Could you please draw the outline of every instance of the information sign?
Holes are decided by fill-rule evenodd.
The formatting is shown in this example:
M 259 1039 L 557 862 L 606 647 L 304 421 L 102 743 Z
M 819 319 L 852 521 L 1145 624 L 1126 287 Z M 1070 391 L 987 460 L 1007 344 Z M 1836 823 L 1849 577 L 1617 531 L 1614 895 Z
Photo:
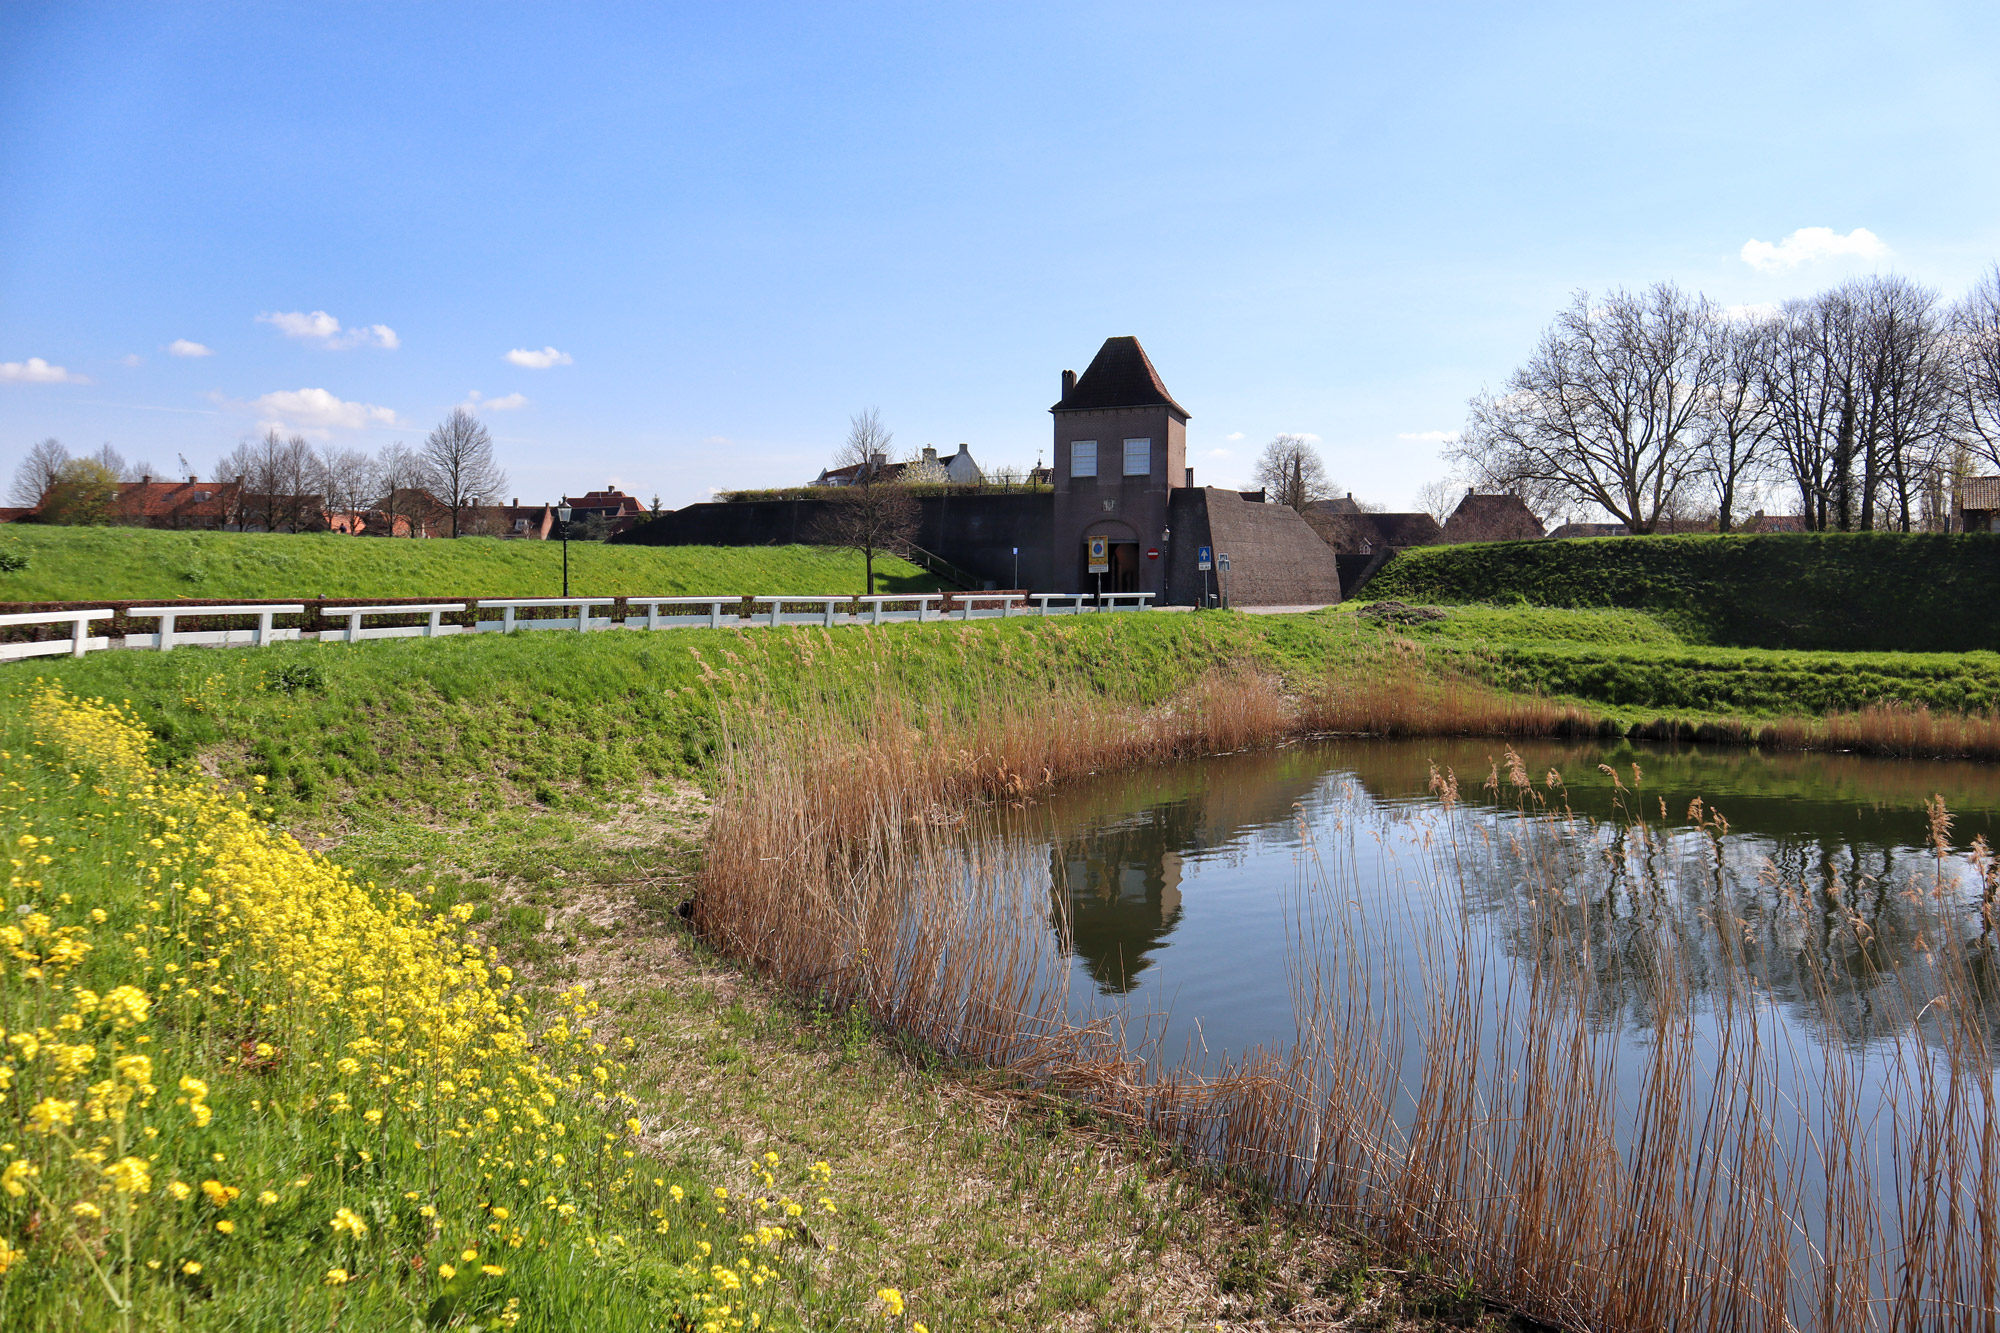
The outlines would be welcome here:
M 1096 574 L 1109 572 L 1108 538 L 1099 536 L 1087 538 L 1088 569 L 1090 573 Z
M 1213 566 L 1212 548 L 1208 546 L 1200 546 L 1198 550 L 1198 569 L 1202 571 L 1210 570 Z

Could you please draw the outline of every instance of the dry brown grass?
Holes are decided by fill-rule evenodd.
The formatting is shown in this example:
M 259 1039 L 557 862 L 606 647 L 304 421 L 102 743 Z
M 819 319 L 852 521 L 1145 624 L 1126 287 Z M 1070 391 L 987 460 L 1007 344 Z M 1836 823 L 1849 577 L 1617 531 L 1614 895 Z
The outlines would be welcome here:
M 1681 978 L 1682 944 L 1666 931 L 1641 941 L 1653 995 L 1639 1095 L 1620 1094 L 1618 1042 L 1595 1016 L 1590 905 L 1563 876 L 1584 835 L 1569 821 L 1526 822 L 1519 833 L 1544 947 L 1526 965 L 1483 952 L 1462 916 L 1445 909 L 1425 929 L 1422 977 L 1384 980 L 1365 965 L 1393 945 L 1381 932 L 1412 924 L 1361 920 L 1344 883 L 1330 883 L 1300 911 L 1300 1044 L 1204 1078 L 1132 1044 L 1116 1021 L 1069 1024 L 1063 968 L 1045 921 L 1025 919 L 1005 866 L 974 850 L 981 803 L 1014 799 L 1087 771 L 1265 743 L 1295 731 L 1550 733 L 1589 724 L 1579 713 L 1420 677 L 1339 685 L 1301 701 L 1256 672 L 1218 674 L 1174 707 L 1141 711 L 1058 697 L 959 722 L 883 698 L 764 728 L 738 724 L 701 882 L 696 919 L 708 939 L 792 994 L 866 1012 L 928 1048 L 989 1063 L 1088 1100 L 1110 1119 L 1185 1143 L 1219 1166 L 1243 1171 L 1398 1251 L 1428 1255 L 1533 1317 L 1578 1328 L 1994 1328 L 2000 1166 L 1981 990 L 1991 985 L 1992 895 L 1982 938 L 1949 927 L 1948 877 L 1911 889 L 1939 919 L 1930 969 L 1901 978 L 1888 1056 L 1784 1045 L 1768 997 L 1750 983 L 1722 987 L 1708 1009 Z M 1615 849 L 1635 895 L 1646 895 L 1663 834 L 1638 823 Z M 1826 921 L 1824 902 L 1802 891 L 1793 900 L 1801 930 L 1865 930 L 1858 918 Z M 1831 977 L 1818 988 L 1831 1030 L 1837 1004 Z M 1417 1033 L 1421 1059 L 1403 1068 L 1403 1034 Z M 1746 923 L 1717 918 L 1721 940 Z

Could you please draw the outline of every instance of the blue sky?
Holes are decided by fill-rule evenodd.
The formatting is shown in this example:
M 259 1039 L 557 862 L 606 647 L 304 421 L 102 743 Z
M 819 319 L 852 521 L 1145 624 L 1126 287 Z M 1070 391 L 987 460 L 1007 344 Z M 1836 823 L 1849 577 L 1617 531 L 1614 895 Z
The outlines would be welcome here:
M 533 501 L 616 481 L 678 506 L 720 487 L 798 483 L 819 471 L 855 409 L 877 405 L 901 445 L 970 443 L 980 461 L 1030 464 L 1046 443 L 1061 369 L 1082 369 L 1105 336 L 1136 333 L 1184 406 L 1198 480 L 1237 482 L 1273 433 L 1312 433 L 1342 485 L 1398 508 L 1444 468 L 1435 436 L 1461 426 L 1466 397 L 1505 377 L 1571 290 L 1675 280 L 1731 305 L 1776 301 L 1870 269 L 1896 270 L 1956 295 L 2000 255 L 1996 5 L 708 5 L 0 4 L 0 467 L 46 436 L 208 474 L 233 443 L 270 421 L 348 444 L 410 443 L 475 392 L 518 495 Z

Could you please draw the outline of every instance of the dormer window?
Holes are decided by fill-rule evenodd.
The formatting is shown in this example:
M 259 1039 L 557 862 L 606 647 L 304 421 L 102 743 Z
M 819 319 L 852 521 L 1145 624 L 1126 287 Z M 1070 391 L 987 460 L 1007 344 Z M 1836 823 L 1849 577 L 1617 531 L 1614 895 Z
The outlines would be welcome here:
M 1090 477 L 1095 478 L 1098 474 L 1098 444 L 1095 440 L 1073 441 L 1070 446 L 1071 458 L 1071 478 Z

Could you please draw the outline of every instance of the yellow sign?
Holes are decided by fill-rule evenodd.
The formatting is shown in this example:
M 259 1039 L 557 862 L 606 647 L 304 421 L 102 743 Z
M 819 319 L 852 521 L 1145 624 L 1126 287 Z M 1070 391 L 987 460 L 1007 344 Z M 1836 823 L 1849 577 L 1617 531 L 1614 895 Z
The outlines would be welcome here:
M 1109 560 L 1108 553 L 1109 541 L 1107 537 L 1098 536 L 1087 538 L 1088 562 L 1088 571 L 1093 574 L 1109 572 Z

